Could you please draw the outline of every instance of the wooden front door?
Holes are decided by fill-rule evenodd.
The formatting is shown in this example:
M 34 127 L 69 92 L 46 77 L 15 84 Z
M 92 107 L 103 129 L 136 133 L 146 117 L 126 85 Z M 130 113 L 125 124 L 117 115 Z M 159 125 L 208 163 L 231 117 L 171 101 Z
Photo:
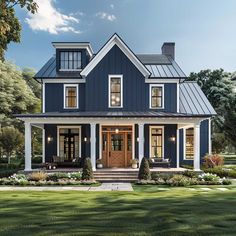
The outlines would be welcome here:
M 130 130 L 125 130 L 125 128 L 121 129 L 121 127 L 119 132 L 114 132 L 114 130 L 112 129 L 107 129 L 106 131 L 102 132 L 102 158 L 104 167 L 112 168 L 115 167 L 120 168 L 127 167 L 130 165 L 130 161 L 132 158 L 132 129 Z

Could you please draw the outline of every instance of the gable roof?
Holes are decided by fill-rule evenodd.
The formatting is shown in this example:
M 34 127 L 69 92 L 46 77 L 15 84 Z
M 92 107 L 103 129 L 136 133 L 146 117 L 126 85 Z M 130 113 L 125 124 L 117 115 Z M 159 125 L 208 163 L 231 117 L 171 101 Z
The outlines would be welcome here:
M 117 45 L 121 50 L 130 60 L 145 77 L 148 78 L 151 74 L 150 72 L 138 58 L 131 50 L 123 41 L 117 34 L 114 34 L 100 50 L 88 64 L 80 73 L 82 77 L 86 77 L 102 59 L 110 50 L 114 45 Z

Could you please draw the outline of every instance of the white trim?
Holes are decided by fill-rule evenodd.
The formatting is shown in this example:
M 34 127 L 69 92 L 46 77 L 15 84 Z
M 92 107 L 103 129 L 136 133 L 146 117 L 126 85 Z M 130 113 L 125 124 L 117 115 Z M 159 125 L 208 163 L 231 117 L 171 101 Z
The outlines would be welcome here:
M 194 171 L 200 171 L 200 125 L 199 123 L 195 123 L 194 128 L 194 159 L 193 163 Z
M 105 126 L 111 126 L 110 124 L 100 124 L 99 122 L 99 159 L 102 159 L 102 127 Z M 135 124 L 123 124 L 122 126 L 132 126 L 132 159 L 135 159 Z M 121 126 L 118 124 L 118 125 L 113 124 L 115 125 L 112 125 L 112 126 L 117 127 Z
M 138 145 L 138 153 L 139 165 L 141 165 L 141 162 L 144 157 L 144 140 L 145 142 L 144 137 L 144 125 L 143 123 L 139 123 L 138 126 L 138 140 L 139 138 Z
M 64 84 L 63 87 L 64 87 L 63 98 L 63 108 L 66 109 L 70 109 L 68 110 L 74 109 L 78 109 L 79 107 L 79 85 L 77 84 Z M 66 107 L 66 88 L 69 87 L 76 87 L 76 107 Z
M 162 129 L 162 157 L 160 158 L 165 159 L 165 146 L 164 139 L 165 135 L 164 126 L 161 126 L 157 125 L 159 126 L 149 126 L 149 157 L 152 158 L 151 153 L 151 129 L 154 128 Z
M 179 168 L 180 164 L 180 157 L 179 159 L 180 155 L 179 151 L 180 149 L 180 145 L 179 147 L 180 144 L 179 139 L 180 141 L 179 136 L 179 130 L 177 127 L 176 132 L 176 167 Z
M 163 77 L 159 79 L 153 78 L 147 78 L 145 79 L 145 83 L 175 83 L 179 84 L 179 79 L 164 79 Z
M 42 82 L 43 84 L 50 83 L 75 83 L 79 84 L 80 83 L 84 83 L 86 82 L 85 79 L 74 79 L 70 78 L 64 79 L 59 79 L 53 78 L 51 79 L 42 79 Z M 40 82 L 41 80 L 41 79 L 39 80 Z
M 149 87 L 149 108 L 152 109 L 163 109 L 165 108 L 164 104 L 165 100 L 164 102 L 164 97 L 165 91 L 164 93 L 165 88 L 164 84 L 150 84 Z M 152 101 L 151 96 L 152 98 L 151 94 L 152 96 L 152 88 L 154 87 L 161 87 L 162 89 L 162 106 L 160 107 L 152 107 Z
M 31 127 L 31 123 L 27 122 L 25 122 L 25 169 L 23 170 L 27 171 L 31 171 L 32 169 L 32 147 L 31 140 L 32 142 Z
M 68 129 L 72 129 L 74 128 L 79 129 L 79 157 L 81 157 L 81 144 L 82 140 L 81 131 L 81 126 L 70 126 L 66 125 L 68 126 L 57 126 L 57 155 L 58 157 L 60 153 L 60 149 L 59 147 L 60 143 L 59 136 L 60 133 L 59 132 L 60 129 L 65 129 L 63 128 Z
M 83 70 L 81 69 L 59 69 L 59 71 L 64 72 L 78 72 Z
M 45 83 L 43 83 L 42 86 L 42 113 L 45 113 Z
M 111 108 L 123 108 L 123 75 L 119 74 L 113 74 L 111 75 L 112 74 L 108 75 L 108 107 Z M 111 78 L 119 78 L 120 80 L 121 87 L 121 91 L 120 92 L 121 96 L 120 100 L 121 98 L 120 104 L 122 105 L 118 106 L 111 106 L 110 101 L 111 103 L 111 96 L 110 98 L 111 93 L 110 89 L 111 83 L 110 84 Z
M 45 128 L 43 128 L 42 131 L 42 163 L 45 163 Z
M 88 52 L 91 58 L 93 55 L 93 51 L 91 46 L 90 43 L 73 42 L 52 42 L 52 45 L 57 49 L 86 49 Z
M 90 150 L 91 162 L 93 171 L 96 171 L 96 125 L 95 123 L 91 123 L 90 126 Z
M 209 118 L 208 121 L 208 143 L 209 141 L 208 146 L 209 144 L 208 148 L 208 152 L 211 156 L 212 152 L 212 147 L 211 132 L 211 118 Z
M 82 70 L 81 75 L 85 77 L 90 73 L 93 69 L 103 58 L 110 50 L 114 45 L 117 45 L 122 51 L 136 67 L 146 78 L 150 76 L 150 72 L 148 70 L 134 54 L 125 44 L 116 33 L 111 38 L 101 49 L 86 67 Z
M 176 83 L 177 89 L 177 100 L 176 98 L 177 104 L 176 103 L 177 109 L 177 113 L 179 113 L 179 105 L 180 99 L 179 90 L 179 86 L 181 85 L 177 84 Z

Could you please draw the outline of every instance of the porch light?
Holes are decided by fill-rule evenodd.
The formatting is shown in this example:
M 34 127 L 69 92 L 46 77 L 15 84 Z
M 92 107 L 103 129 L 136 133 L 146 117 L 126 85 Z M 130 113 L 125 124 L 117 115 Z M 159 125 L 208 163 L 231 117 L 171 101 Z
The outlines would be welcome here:
M 84 142 L 87 142 L 87 137 L 84 137 Z
M 53 141 L 53 137 L 49 136 L 47 138 L 47 142 L 50 143 Z
M 170 141 L 175 142 L 176 139 L 175 136 L 171 136 L 170 139 Z
M 137 137 L 137 142 L 139 142 L 139 137 Z
M 119 129 L 117 127 L 115 130 L 116 135 L 117 134 L 119 133 Z

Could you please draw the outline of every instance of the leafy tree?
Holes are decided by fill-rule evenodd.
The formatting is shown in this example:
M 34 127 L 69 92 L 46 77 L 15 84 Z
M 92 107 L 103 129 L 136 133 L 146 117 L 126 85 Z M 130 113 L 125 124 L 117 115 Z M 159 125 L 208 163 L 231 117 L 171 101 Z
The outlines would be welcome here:
M 26 8 L 27 10 L 33 14 L 36 13 L 38 6 L 34 0 L 0 0 L 0 60 L 4 60 L 4 53 L 6 49 L 7 51 L 7 45 L 11 42 L 20 42 L 21 25 L 19 19 L 16 17 L 14 7 L 18 6 L 22 8 Z
M 10 158 L 14 151 L 17 152 L 21 147 L 22 149 L 23 141 L 23 136 L 21 132 L 19 130 L 9 126 L 10 127 L 5 127 L 1 129 L 0 136 L 0 144 L 3 150 L 6 154 L 8 159 L 8 164 L 10 164 Z
M 93 178 L 93 172 L 91 163 L 91 159 L 90 158 L 86 158 L 84 162 L 82 173 L 82 180 L 92 180 Z
M 151 179 L 151 175 L 149 166 L 149 162 L 147 158 L 143 158 L 141 162 L 140 169 L 139 167 L 139 172 L 138 176 L 139 180 L 149 180 Z
M 224 150 L 228 143 L 227 142 L 226 137 L 224 133 L 214 133 L 212 136 L 212 143 L 213 153 L 220 153 Z
M 0 62 L 0 105 L 1 103 L 0 110 L 0 121 L 3 127 L 10 124 L 18 124 L 16 120 L 11 115 L 16 114 L 39 111 L 40 107 L 40 100 L 34 96 L 34 94 L 27 84 L 23 78 L 21 71 L 17 69 L 14 65 L 7 62 Z

